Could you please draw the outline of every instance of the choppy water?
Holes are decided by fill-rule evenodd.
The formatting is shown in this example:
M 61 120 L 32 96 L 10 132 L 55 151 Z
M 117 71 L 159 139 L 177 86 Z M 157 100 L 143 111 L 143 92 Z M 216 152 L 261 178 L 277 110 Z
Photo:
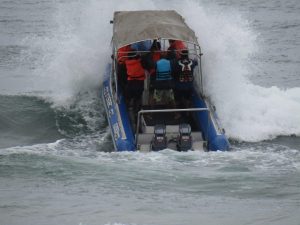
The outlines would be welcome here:
M 141 225 L 196 224 L 257 224 L 300 225 L 300 215 L 300 63 L 299 59 L 300 45 L 300 4 L 297 0 L 279 1 L 205 1 L 105 1 L 99 0 L 77 1 L 39 1 L 35 0 L 15 1 L 0 0 L 0 225 L 30 224 Z M 109 22 L 115 10 L 156 9 L 171 9 L 177 9 L 196 32 L 204 52 L 204 70 L 207 93 L 216 105 L 221 122 L 231 139 L 232 147 L 231 152 L 214 152 L 204 153 L 194 152 L 180 153 L 167 150 L 157 153 L 114 153 L 100 97 L 101 79 L 104 67 L 109 59 L 110 51 L 111 26 Z

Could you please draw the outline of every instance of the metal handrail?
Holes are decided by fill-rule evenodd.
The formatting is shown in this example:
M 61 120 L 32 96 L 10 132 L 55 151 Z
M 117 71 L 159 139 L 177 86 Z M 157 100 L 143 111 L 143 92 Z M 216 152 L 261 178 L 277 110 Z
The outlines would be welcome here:
M 185 43 L 194 45 L 192 46 L 194 47 L 188 46 L 187 47 L 190 56 L 195 56 L 198 62 L 197 71 L 197 76 L 199 80 L 197 85 L 200 85 L 200 92 L 201 96 L 205 96 L 204 94 L 203 81 L 201 57 L 203 54 L 201 51 L 201 46 L 198 44 L 192 42 L 186 41 L 185 42 Z M 114 61 L 115 73 L 118 73 L 118 68 L 116 68 L 118 52 L 118 49 L 114 48 L 113 49 Z M 121 53 L 129 53 L 136 52 L 144 54 L 145 53 L 151 53 L 150 49 L 145 51 L 125 51 Z M 157 50 L 153 52 L 159 52 L 164 53 L 173 51 L 178 52 L 182 50 L 172 49 L 174 50 Z M 118 85 L 117 74 L 115 74 L 115 78 L 114 80 L 116 85 L 115 90 L 117 94 L 118 91 Z M 161 38 L 160 40 L 164 41 L 163 42 L 164 44 L 164 42 L 169 39 Z M 124 55 L 119 58 L 131 58 L 126 55 L 124 57 Z M 118 97 L 117 95 L 117 99 L 118 101 Z
M 131 53 L 153 53 L 153 52 L 157 53 L 157 52 L 161 53 L 172 52 L 172 51 L 176 52 L 180 52 L 182 50 L 177 50 L 173 49 L 175 50 L 163 50 L 149 51 L 151 50 L 143 51 L 123 51 L 122 53 L 126 54 Z M 200 58 L 199 54 L 195 51 L 190 51 L 192 49 L 187 49 L 189 50 L 189 55 L 192 55 L 197 57 Z M 125 55 L 118 58 L 119 59 L 128 58 L 132 58 L 136 56 L 129 56 Z
M 189 52 L 189 55 L 194 56 L 197 58 L 198 63 L 197 70 L 198 70 L 197 75 L 198 80 L 199 80 L 197 85 L 199 85 L 200 91 L 201 96 L 204 96 L 203 79 L 202 71 L 201 58 L 202 54 L 201 51 L 201 47 L 197 45 L 194 45 L 194 49 L 190 48 L 188 48 Z M 145 53 L 151 53 L 151 51 L 147 50 L 149 51 L 125 51 L 121 53 L 131 53 L 136 52 L 144 54 Z M 152 52 L 159 52 L 164 53 L 173 51 L 178 52 L 182 50 L 162 50 L 156 51 L 158 50 Z M 122 56 L 118 59 L 129 58 L 134 57 L 125 55 L 123 56 Z M 116 74 L 115 83 L 117 83 L 117 76 Z M 116 57 L 117 55 L 117 50 L 115 53 Z M 115 63 L 117 63 L 117 61 L 115 58 Z M 116 92 L 118 88 L 119 87 L 116 87 Z M 117 84 L 116 86 L 118 86 Z
M 206 111 L 210 112 L 211 111 L 207 108 L 189 108 L 187 109 L 166 109 L 150 110 L 140 110 L 138 113 L 137 125 L 136 130 L 136 137 L 135 144 L 137 147 L 139 132 L 140 118 L 141 114 L 151 113 L 168 112 L 182 112 L 199 111 Z

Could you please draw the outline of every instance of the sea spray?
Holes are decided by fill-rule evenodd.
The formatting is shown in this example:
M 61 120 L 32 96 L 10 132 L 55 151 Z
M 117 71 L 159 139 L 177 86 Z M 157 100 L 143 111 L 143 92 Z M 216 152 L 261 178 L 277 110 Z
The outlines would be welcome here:
M 225 128 L 228 136 L 233 139 L 244 141 L 258 141 L 275 138 L 280 135 L 289 135 L 293 134 L 300 135 L 300 88 L 295 88 L 284 90 L 274 87 L 267 88 L 256 85 L 251 82 L 249 78 L 254 75 L 253 72 L 264 72 L 258 70 L 264 68 L 263 65 L 253 65 L 253 56 L 260 54 L 257 44 L 257 35 L 251 27 L 251 21 L 248 21 L 237 12 L 222 12 L 211 9 L 207 9 L 194 1 L 189 1 L 187 5 L 180 10 L 185 17 L 188 23 L 195 31 L 197 35 L 204 54 L 203 61 L 203 70 L 206 95 L 210 97 L 213 102 L 216 106 L 218 114 L 222 124 Z

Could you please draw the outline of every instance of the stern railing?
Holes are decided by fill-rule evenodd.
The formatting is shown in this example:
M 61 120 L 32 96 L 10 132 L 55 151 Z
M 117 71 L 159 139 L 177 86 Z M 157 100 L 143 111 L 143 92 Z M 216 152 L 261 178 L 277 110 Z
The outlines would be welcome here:
M 142 114 L 151 113 L 159 113 L 176 112 L 197 112 L 206 111 L 208 112 L 207 125 L 207 130 L 206 135 L 207 133 L 206 140 L 208 142 L 209 142 L 208 137 L 209 124 L 209 120 L 210 110 L 207 108 L 190 108 L 186 109 L 167 109 L 149 110 L 141 110 L 138 112 L 138 116 L 137 120 L 135 138 L 135 144 L 137 148 L 139 135 L 140 123 L 140 118 Z

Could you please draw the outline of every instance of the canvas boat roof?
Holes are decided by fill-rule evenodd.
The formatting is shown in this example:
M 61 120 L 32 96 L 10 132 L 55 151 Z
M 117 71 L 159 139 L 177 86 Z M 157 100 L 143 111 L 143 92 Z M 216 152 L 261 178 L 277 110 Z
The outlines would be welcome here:
M 193 30 L 188 27 L 183 18 L 183 17 L 173 10 L 148 10 L 144 11 L 118 11 L 114 13 L 114 17 L 113 40 L 114 44 L 117 49 L 126 45 L 145 40 L 151 40 L 159 38 L 181 40 L 194 43 L 198 45 L 197 39 Z

